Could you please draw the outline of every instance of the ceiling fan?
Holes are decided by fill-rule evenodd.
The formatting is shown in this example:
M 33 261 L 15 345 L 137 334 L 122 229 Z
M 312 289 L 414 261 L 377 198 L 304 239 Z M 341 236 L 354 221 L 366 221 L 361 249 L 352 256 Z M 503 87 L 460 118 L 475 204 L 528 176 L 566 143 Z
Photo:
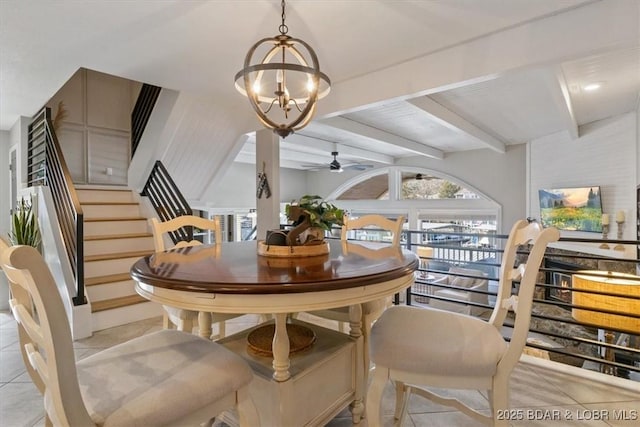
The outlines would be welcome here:
M 332 172 L 340 173 L 345 170 L 356 170 L 361 171 L 375 167 L 371 164 L 363 164 L 355 162 L 343 164 L 337 160 L 338 152 L 334 151 L 330 153 L 333 157 L 333 161 L 328 164 L 328 169 Z M 326 170 L 327 166 L 320 166 L 312 164 L 304 164 L 301 166 L 307 170 L 313 171 L 317 171 Z

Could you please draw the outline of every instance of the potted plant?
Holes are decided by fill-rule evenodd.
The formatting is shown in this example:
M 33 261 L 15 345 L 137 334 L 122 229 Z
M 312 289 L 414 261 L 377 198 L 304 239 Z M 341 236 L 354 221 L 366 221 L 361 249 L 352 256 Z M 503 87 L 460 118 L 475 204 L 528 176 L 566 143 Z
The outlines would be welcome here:
M 33 210 L 32 203 L 22 198 L 18 204 L 15 211 L 12 215 L 12 230 L 9 234 L 10 242 L 14 245 L 28 245 L 37 248 L 39 247 L 41 240 L 41 236 L 36 216 Z
M 287 218 L 296 226 L 288 235 L 297 237 L 298 243 L 303 244 L 307 243 L 311 240 L 316 241 L 322 241 L 324 238 L 324 231 L 330 231 L 334 225 L 343 225 L 343 221 L 344 211 L 334 205 L 323 200 L 320 196 L 314 195 L 304 195 L 299 199 L 293 201 L 285 206 L 285 211 Z

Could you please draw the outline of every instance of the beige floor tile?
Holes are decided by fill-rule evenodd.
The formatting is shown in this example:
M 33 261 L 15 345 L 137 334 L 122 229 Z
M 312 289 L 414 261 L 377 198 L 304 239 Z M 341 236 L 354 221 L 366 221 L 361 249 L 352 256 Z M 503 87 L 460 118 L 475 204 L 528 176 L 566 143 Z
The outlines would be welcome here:
M 4 311 L 0 311 L 0 329 L 7 328 L 15 328 L 15 324 L 13 316 L 8 310 L 6 311 L 2 310 Z
M 607 423 L 603 420 L 596 417 L 585 416 L 586 410 L 584 406 L 577 405 L 567 405 L 540 407 L 520 408 L 511 409 L 510 413 L 514 419 L 510 424 L 515 427 L 526 426 L 538 426 L 542 427 L 551 426 L 555 427 L 574 426 L 606 427 Z
M 542 368 L 519 364 L 514 370 L 511 380 L 511 408 L 532 412 L 524 413 L 529 419 L 511 422 L 512 426 L 550 426 L 555 427 L 580 425 L 591 426 L 638 426 L 638 420 L 613 420 L 615 410 L 618 417 L 634 418 L 635 410 L 640 411 L 640 401 L 637 393 L 570 376 Z M 43 426 L 42 397 L 26 374 L 17 342 L 0 349 L 0 427 L 22 427 Z M 92 337 L 74 342 L 76 359 L 81 359 L 119 343 L 162 328 L 162 319 L 159 317 L 97 332 Z M 419 396 L 412 396 L 404 426 L 411 427 L 445 426 L 450 427 L 460 426 L 471 427 L 475 425 L 473 420 L 454 410 L 433 403 Z M 475 408 L 488 412 L 488 403 L 485 392 L 471 391 L 456 391 L 448 394 L 456 396 Z M 244 329 L 253 327 L 261 321 L 260 315 L 244 315 L 226 322 L 227 333 L 232 334 Z M 393 387 L 389 383 L 384 392 L 382 406 L 384 426 L 392 426 L 395 395 Z M 330 427 L 354 426 L 349 412 L 345 409 L 329 423 Z M 6 312 L 0 312 L 0 330 L 16 330 L 14 319 Z M 337 323 L 318 318 L 301 312 L 298 319 L 323 324 L 337 330 Z M 558 420 L 541 419 L 547 410 L 559 410 L 562 418 Z M 598 410 L 609 415 L 609 420 L 594 419 Z M 366 419 L 356 426 L 367 427 L 368 423 Z M 11 332 L 6 332 L 7 339 L 13 336 Z
M 34 385 L 30 383 L 11 383 L 0 386 L 0 426 L 5 427 L 31 427 L 44 416 L 43 401 L 43 397 Z
M 510 389 L 510 407 L 515 408 L 556 406 L 561 405 L 570 405 L 578 403 L 578 402 L 565 393 L 557 386 L 547 381 L 544 381 L 542 376 L 538 373 L 525 367 L 520 365 L 514 370 L 511 376 L 509 385 Z
M 440 412 L 416 414 L 410 414 L 411 419 L 416 427 L 480 427 L 485 425 L 482 423 L 467 416 L 459 412 L 455 411 L 453 412 Z
M 150 330 L 162 324 L 160 316 L 153 318 L 140 321 L 95 332 L 91 337 L 74 341 L 74 348 L 80 349 L 83 348 L 107 348 L 146 334 Z
M 557 388 L 563 393 L 569 396 L 577 402 L 584 404 L 623 401 L 628 401 L 637 400 L 640 393 L 640 383 L 638 383 L 638 391 L 636 392 L 612 386 L 596 381 L 568 376 L 556 371 L 547 371 L 545 375 L 541 375 L 540 378 Z
M 640 425 L 640 396 L 638 396 L 639 400 L 631 401 L 614 402 L 591 404 L 582 404 L 586 409 L 581 418 L 592 418 L 596 417 L 605 418 L 606 423 L 612 426 L 621 426 L 628 427 Z
M 19 340 L 18 335 L 18 329 L 14 321 L 13 327 L 0 328 L 0 350 L 8 348 L 17 344 Z
M 459 400 L 473 409 L 480 410 L 489 410 L 489 402 L 478 390 L 447 390 L 443 389 L 429 388 L 430 391 L 437 393 L 446 398 L 454 398 Z M 455 410 L 450 407 L 444 406 L 433 402 L 421 396 L 411 394 L 409 409 L 410 414 L 445 412 L 450 412 Z
M 8 383 L 26 372 L 23 360 L 20 351 L 14 350 L 5 350 L 0 352 L 0 383 Z

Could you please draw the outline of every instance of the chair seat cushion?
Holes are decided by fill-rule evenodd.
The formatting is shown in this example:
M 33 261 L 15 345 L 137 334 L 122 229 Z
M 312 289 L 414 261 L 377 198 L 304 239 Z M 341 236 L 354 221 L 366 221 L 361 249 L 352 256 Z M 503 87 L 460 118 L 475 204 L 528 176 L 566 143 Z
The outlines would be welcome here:
M 500 333 L 490 324 L 477 318 L 435 309 L 401 306 L 395 306 L 386 310 L 372 328 L 370 356 L 373 362 L 389 368 L 429 375 L 478 377 L 494 374 L 499 361 L 507 349 L 507 345 Z
M 173 330 L 162 330 L 118 345 L 79 361 L 77 365 L 79 382 L 84 402 L 93 421 L 100 426 L 146 426 L 165 425 L 218 400 L 251 381 L 252 372 L 244 360 L 223 346 L 186 333 Z
M 468 288 L 472 287 L 475 283 L 474 279 L 466 277 L 456 276 L 450 281 L 450 285 L 452 286 L 459 287 Z

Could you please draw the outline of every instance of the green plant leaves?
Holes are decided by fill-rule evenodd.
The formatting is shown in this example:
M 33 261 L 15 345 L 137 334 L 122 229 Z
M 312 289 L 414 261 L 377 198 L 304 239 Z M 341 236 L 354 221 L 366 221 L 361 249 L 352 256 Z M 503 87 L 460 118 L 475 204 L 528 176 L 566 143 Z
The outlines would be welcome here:
M 41 236 L 36 217 L 33 211 L 31 202 L 27 202 L 23 197 L 18 204 L 16 210 L 13 214 L 11 219 L 12 225 L 12 230 L 9 234 L 10 241 L 14 245 L 26 245 L 38 248 L 41 242 Z
M 309 215 L 312 227 L 317 227 L 326 230 L 330 230 L 333 225 L 343 225 L 343 221 L 344 211 L 332 204 L 324 201 L 319 195 L 304 195 L 297 201 L 293 201 L 289 204 L 286 205 L 285 210 L 287 217 L 291 220 L 296 220 L 290 217 L 290 206 L 297 206 Z

